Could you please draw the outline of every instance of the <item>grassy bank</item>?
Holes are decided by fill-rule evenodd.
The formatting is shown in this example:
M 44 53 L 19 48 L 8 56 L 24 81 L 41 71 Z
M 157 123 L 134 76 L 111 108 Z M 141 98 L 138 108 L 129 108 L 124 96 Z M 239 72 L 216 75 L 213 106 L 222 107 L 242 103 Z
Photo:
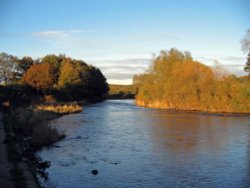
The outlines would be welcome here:
M 15 134 L 17 134 L 22 137 L 24 141 L 28 142 L 32 149 L 39 149 L 44 146 L 48 146 L 53 143 L 65 137 L 64 136 L 64 135 L 58 133 L 58 131 L 54 128 L 48 125 L 49 121 L 57 118 L 61 116 L 55 112 L 35 109 L 31 109 L 19 108 L 14 110 L 10 112 L 11 123 L 14 129 Z
M 55 104 L 43 104 L 31 106 L 22 106 L 13 108 L 9 107 L 6 107 L 1 110 L 3 113 L 6 136 L 5 142 L 8 155 L 8 159 L 13 165 L 11 172 L 13 179 L 17 187 L 28 187 L 24 175 L 24 171 L 21 163 L 26 164 L 30 167 L 25 172 L 30 171 L 33 177 L 28 179 L 36 179 L 37 173 L 42 177 L 47 178 L 47 174 L 45 173 L 45 169 L 49 166 L 49 162 L 43 161 L 37 156 L 36 157 L 35 152 L 45 146 L 49 146 L 65 137 L 64 133 L 59 133 L 57 129 L 49 125 L 49 121 L 53 120 L 60 117 L 65 114 L 76 113 L 82 111 L 82 107 L 75 103 L 60 103 Z
M 6 149 L 4 152 L 6 152 L 8 161 L 13 165 L 10 166 L 12 166 L 10 171 L 11 179 L 13 182 L 15 187 L 20 188 L 33 188 L 40 187 L 38 182 L 36 178 L 36 174 L 35 170 L 30 171 L 31 167 L 34 169 L 36 168 L 31 166 L 32 163 L 28 160 L 26 151 L 28 151 L 26 146 L 25 148 L 24 145 L 23 139 L 19 134 L 15 134 L 15 132 L 12 120 L 8 110 L 6 109 L 0 109 L 3 115 L 3 122 L 4 126 L 5 138 L 4 142 Z
M 22 138 L 24 142 L 28 143 L 28 144 L 33 150 L 37 150 L 45 146 L 48 146 L 56 142 L 65 137 L 65 135 L 58 132 L 55 127 L 51 127 L 49 124 L 49 121 L 59 118 L 63 115 L 73 113 L 77 113 L 82 111 L 82 107 L 75 103 L 55 103 L 51 104 L 41 104 L 28 107 L 21 106 L 21 107 L 9 109 L 4 113 L 6 120 L 13 130 L 13 133 L 17 136 Z

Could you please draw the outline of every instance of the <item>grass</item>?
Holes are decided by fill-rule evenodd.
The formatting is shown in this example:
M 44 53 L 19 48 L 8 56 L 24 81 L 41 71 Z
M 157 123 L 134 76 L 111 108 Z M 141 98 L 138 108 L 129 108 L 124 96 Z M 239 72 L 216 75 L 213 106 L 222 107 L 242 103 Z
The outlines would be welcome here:
M 20 107 L 16 109 L 8 109 L 3 112 L 4 118 L 4 123 L 6 135 L 6 139 L 5 140 L 8 157 L 8 159 L 13 165 L 11 172 L 13 179 L 15 183 L 15 187 L 22 188 L 26 188 L 26 181 L 23 175 L 23 170 L 19 165 L 23 158 L 26 162 L 29 167 L 30 171 L 35 179 L 39 188 L 39 184 L 36 178 L 37 173 L 42 177 L 47 178 L 47 174 L 45 170 L 49 165 L 48 161 L 43 161 L 35 155 L 35 152 L 45 146 L 49 146 L 54 143 L 64 138 L 66 136 L 60 133 L 53 127 L 49 126 L 49 121 L 54 119 L 60 117 L 60 115 L 54 112 L 49 111 L 35 110 L 29 109 L 24 107 Z
M 25 180 L 22 173 L 22 169 L 19 168 L 19 162 L 24 158 L 30 169 L 30 170 L 34 177 L 38 174 L 46 179 L 48 177 L 45 169 L 49 166 L 49 162 L 43 161 L 35 155 L 35 152 L 43 147 L 52 145 L 54 143 L 64 138 L 66 136 L 63 134 L 58 132 L 56 128 L 49 125 L 49 121 L 53 120 L 60 117 L 65 114 L 76 113 L 82 111 L 82 107 L 75 103 L 51 103 L 31 107 L 23 106 L 13 108 L 9 107 L 5 107 L 5 110 L 3 110 L 5 130 L 6 134 L 7 132 L 6 143 L 7 151 L 9 160 L 13 165 L 11 172 L 13 179 L 16 184 L 16 187 L 26 187 Z
M 54 112 L 60 114 L 65 114 L 78 113 L 82 111 L 82 107 L 79 105 L 75 103 L 54 103 L 50 104 L 45 104 L 37 105 L 35 108 L 35 109 L 40 110 Z
M 43 147 L 44 146 L 48 146 L 60 140 L 66 136 L 64 134 L 60 134 L 55 128 L 50 126 L 48 123 L 51 120 L 55 119 L 59 117 L 58 113 L 52 112 L 54 111 L 50 111 L 35 109 L 35 110 L 24 108 L 19 108 L 11 112 L 11 117 L 13 122 L 15 133 L 21 134 L 21 135 L 26 143 L 27 141 L 34 150 L 39 149 Z

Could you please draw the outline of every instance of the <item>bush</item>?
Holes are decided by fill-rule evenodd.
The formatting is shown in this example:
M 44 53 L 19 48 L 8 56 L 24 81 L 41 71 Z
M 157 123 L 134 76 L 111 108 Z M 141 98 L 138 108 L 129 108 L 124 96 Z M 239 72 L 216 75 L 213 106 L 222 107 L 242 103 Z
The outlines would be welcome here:
M 58 133 L 58 132 L 55 128 L 51 127 L 48 123 L 49 121 L 58 117 L 59 117 L 57 113 L 47 111 L 35 110 L 27 109 L 23 108 L 19 108 L 14 111 L 12 111 L 11 116 L 13 126 L 15 132 L 20 135 L 29 142 L 34 149 L 39 149 L 44 146 L 47 146 L 55 142 L 56 142 L 65 137 L 65 135 L 63 134 Z

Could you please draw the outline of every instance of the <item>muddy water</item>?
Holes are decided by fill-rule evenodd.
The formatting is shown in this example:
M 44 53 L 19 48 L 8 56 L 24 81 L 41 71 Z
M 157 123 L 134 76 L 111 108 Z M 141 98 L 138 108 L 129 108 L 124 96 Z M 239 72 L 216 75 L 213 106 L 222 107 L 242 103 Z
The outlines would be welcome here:
M 67 135 L 66 139 L 49 148 L 45 149 L 38 153 L 43 159 L 51 161 L 51 166 L 47 171 L 49 174 L 49 180 L 42 182 L 45 187 L 71 188 L 92 187 L 127 187 L 172 187 L 250 187 L 250 117 L 230 117 L 184 113 L 170 113 L 163 110 L 148 109 L 138 107 L 133 104 L 134 100 L 111 100 L 101 103 L 92 105 L 85 107 L 83 112 L 79 114 L 67 115 L 51 123 Z M 99 171 L 98 175 L 94 175 L 90 172 L 95 169 Z

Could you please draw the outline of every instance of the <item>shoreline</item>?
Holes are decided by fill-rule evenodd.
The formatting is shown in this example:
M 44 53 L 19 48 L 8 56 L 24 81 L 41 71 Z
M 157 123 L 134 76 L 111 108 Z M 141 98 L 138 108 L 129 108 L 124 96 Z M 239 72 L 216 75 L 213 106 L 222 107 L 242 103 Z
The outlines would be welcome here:
M 2 109 L 0 109 L 0 142 L 1 140 L 0 147 L 1 154 L 0 167 L 0 173 L 1 171 L 0 178 L 0 187 L 6 187 L 10 188 L 15 187 L 34 188 L 38 188 L 40 187 L 37 181 L 35 176 L 32 173 L 30 169 L 29 164 L 24 161 L 24 157 L 22 152 L 21 151 L 20 144 L 17 142 L 14 134 L 5 123 L 3 119 L 4 119 Z
M 233 112 L 211 111 L 196 110 L 192 110 L 174 109 L 158 107 L 154 107 L 154 105 L 144 105 L 140 104 L 141 100 L 138 104 L 138 102 L 135 98 L 135 105 L 141 107 L 153 109 L 162 110 L 172 113 L 186 113 L 193 114 L 210 115 L 218 116 L 235 117 L 250 117 L 250 112 Z
M 46 172 L 44 171 L 49 165 L 49 161 L 43 161 L 40 157 L 36 156 L 36 152 L 44 147 L 48 147 L 66 137 L 64 134 L 58 132 L 56 128 L 51 128 L 48 123 L 65 115 L 76 113 L 80 113 L 83 109 L 83 104 L 79 105 L 74 103 L 73 105 L 70 103 L 66 105 L 57 103 L 57 105 L 44 104 L 44 106 L 39 106 L 39 108 L 22 106 L 19 108 L 3 107 L 5 106 L 0 107 L 0 134 L 2 142 L 0 147 L 2 155 L 0 159 L 0 165 L 1 171 L 0 178 L 1 180 L 0 185 L 3 187 L 10 187 L 37 188 L 41 187 L 38 176 L 42 178 L 47 178 Z M 23 130 L 17 130 L 17 125 L 21 125 L 25 130 L 28 122 L 28 126 L 33 126 L 35 130 L 37 126 L 41 126 L 36 132 L 40 131 L 44 132 L 42 135 L 49 138 L 44 140 L 39 135 L 36 139 L 36 135 L 23 135 Z M 12 117 L 14 113 L 15 118 Z M 26 119 L 22 117 L 27 116 Z M 33 138 L 35 142 L 32 142 Z
M 6 132 L 4 129 L 4 125 L 2 121 L 2 114 L 0 111 L 0 150 L 1 154 L 0 161 L 0 187 L 15 187 L 14 180 L 13 182 L 12 177 L 11 170 L 13 167 L 12 163 L 8 160 L 8 154 L 6 145 L 5 140 L 6 142 L 6 136 L 7 138 Z

